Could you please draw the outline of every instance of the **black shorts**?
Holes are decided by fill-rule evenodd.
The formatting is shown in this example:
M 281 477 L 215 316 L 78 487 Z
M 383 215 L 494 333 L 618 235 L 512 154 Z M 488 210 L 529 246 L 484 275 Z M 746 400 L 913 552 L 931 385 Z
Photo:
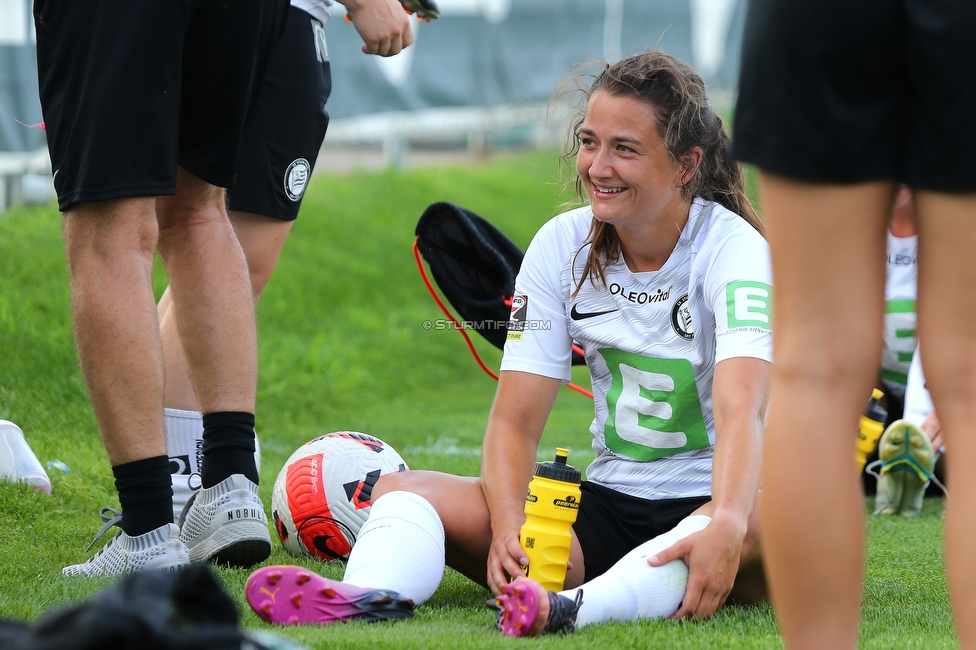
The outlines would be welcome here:
M 772 172 L 813 182 L 845 184 L 890 179 L 904 182 L 914 187 L 938 191 L 976 190 L 976 157 L 967 153 L 976 150 L 976 47 L 972 46 L 976 28 L 976 3 L 968 1 L 890 0 L 751 0 L 746 21 L 732 151 L 733 157 Z
M 295 220 L 329 122 L 325 106 L 331 90 L 331 75 L 323 25 L 303 10 L 291 6 L 282 37 L 272 54 L 258 99 L 244 132 L 236 182 L 228 191 L 227 208 L 285 220 Z
M 645 542 L 671 530 L 682 520 L 703 505 L 711 501 L 711 497 L 696 497 L 676 499 L 650 500 L 630 496 L 591 482 L 583 481 L 581 491 L 580 509 L 573 527 L 583 552 L 586 582 L 604 573 L 630 551 Z
M 178 165 L 213 185 L 224 187 L 233 184 L 243 126 L 259 89 L 273 45 L 280 34 L 289 0 L 85 0 L 35 0 L 39 90 L 60 209 L 64 211 L 74 203 L 134 196 L 156 196 L 174 193 Z

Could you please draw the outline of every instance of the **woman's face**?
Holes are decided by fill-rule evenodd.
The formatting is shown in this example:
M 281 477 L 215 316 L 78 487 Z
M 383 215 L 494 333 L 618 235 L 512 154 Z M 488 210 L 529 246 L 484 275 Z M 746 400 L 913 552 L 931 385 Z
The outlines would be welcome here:
M 687 171 L 686 167 L 672 160 L 658 131 L 658 122 L 655 107 L 631 96 L 616 96 L 598 89 L 590 98 L 580 133 L 580 144 L 576 167 L 596 218 L 616 226 L 623 226 L 658 217 L 670 207 L 687 203 L 680 195 L 683 174 Z

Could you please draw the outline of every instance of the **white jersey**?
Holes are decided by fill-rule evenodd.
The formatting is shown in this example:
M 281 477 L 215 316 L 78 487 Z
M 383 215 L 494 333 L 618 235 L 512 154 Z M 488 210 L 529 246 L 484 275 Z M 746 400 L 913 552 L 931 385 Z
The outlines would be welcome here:
M 715 435 L 712 408 L 712 382 L 716 363 L 732 357 L 752 357 L 772 361 L 771 276 L 767 242 L 747 221 L 716 204 L 696 199 L 676 246 L 660 271 L 632 273 L 622 259 L 606 268 L 606 286 L 595 287 L 589 278 L 573 297 L 590 246 L 584 245 L 593 216 L 589 206 L 561 214 L 543 226 L 530 244 L 519 273 L 501 369 L 526 372 L 570 381 L 572 341 L 583 346 L 594 392 L 595 416 L 590 427 L 596 458 L 586 471 L 588 480 L 641 498 L 656 499 L 711 495 L 711 472 Z
M 328 22 L 329 16 L 329 7 L 334 4 L 334 0 L 291 0 L 291 5 L 297 8 L 302 9 L 324 25 Z
M 896 237 L 889 232 L 887 249 L 886 304 L 881 372 L 881 377 L 887 392 L 900 398 L 904 397 L 909 369 L 917 343 L 916 322 L 917 258 L 918 245 L 917 236 L 902 238 Z

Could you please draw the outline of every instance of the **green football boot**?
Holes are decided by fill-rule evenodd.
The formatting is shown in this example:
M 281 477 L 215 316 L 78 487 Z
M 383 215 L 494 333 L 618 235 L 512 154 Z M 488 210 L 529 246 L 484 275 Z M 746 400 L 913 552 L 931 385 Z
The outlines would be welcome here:
M 935 467 L 936 454 L 927 436 L 915 425 L 905 420 L 896 420 L 883 432 L 879 444 L 879 459 L 881 467 L 877 489 L 875 514 L 915 517 L 921 512 L 925 492 Z

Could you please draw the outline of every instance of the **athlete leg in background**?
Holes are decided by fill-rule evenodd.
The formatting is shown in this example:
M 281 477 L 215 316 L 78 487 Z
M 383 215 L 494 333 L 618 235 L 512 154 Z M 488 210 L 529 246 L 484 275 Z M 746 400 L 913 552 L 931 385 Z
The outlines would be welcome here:
M 275 219 L 244 212 L 229 211 L 228 215 L 236 233 L 247 263 L 254 303 L 256 304 L 276 265 L 281 250 L 294 222 Z M 173 307 L 171 291 L 167 288 L 159 301 L 158 310 L 163 349 L 165 375 L 163 405 L 167 408 L 194 411 L 200 411 L 190 380 L 186 359 L 176 326 L 176 316 Z
M 771 595 L 788 648 L 856 648 L 864 559 L 864 504 L 855 466 L 852 440 L 864 402 L 873 387 L 881 354 L 886 229 L 895 183 L 881 182 L 844 186 L 807 183 L 760 172 L 760 194 L 770 245 L 776 298 L 774 308 L 776 330 L 770 412 L 766 431 L 761 521 L 764 559 Z
M 949 194 L 918 191 L 915 196 L 919 220 L 919 296 L 918 309 L 920 348 L 926 381 L 951 454 L 946 454 L 947 473 L 952 483 L 952 499 L 948 501 L 945 527 L 947 573 L 960 648 L 976 648 L 976 557 L 970 548 L 976 535 L 976 520 L 971 516 L 976 509 L 976 476 L 966 465 L 976 452 L 976 328 L 976 266 L 972 253 L 976 248 L 976 194 Z
M 159 250 L 169 274 L 176 322 L 186 353 L 190 377 L 203 414 L 203 428 L 199 490 L 180 521 L 180 537 L 188 549 L 190 560 L 249 566 L 266 559 L 272 549 L 266 515 L 258 494 L 259 476 L 255 459 L 254 411 L 257 376 L 257 344 L 254 306 L 245 258 L 226 213 L 223 189 L 209 185 L 180 167 L 175 197 L 159 197 L 156 202 L 159 227 Z
M 257 352 L 253 302 L 245 259 L 226 213 L 223 201 L 224 191 L 206 183 L 180 168 L 177 195 L 156 199 L 160 225 L 159 250 L 169 274 L 176 322 L 190 362 L 189 372 L 201 410 L 205 413 L 227 411 L 253 413 L 256 386 Z M 201 282 L 199 278 L 209 278 L 209 282 Z
M 80 361 L 109 460 L 112 466 L 166 454 L 160 407 L 162 400 L 162 359 L 152 293 L 152 270 L 157 233 L 153 198 L 131 198 L 73 205 L 64 215 L 63 228 L 71 281 L 73 317 Z

